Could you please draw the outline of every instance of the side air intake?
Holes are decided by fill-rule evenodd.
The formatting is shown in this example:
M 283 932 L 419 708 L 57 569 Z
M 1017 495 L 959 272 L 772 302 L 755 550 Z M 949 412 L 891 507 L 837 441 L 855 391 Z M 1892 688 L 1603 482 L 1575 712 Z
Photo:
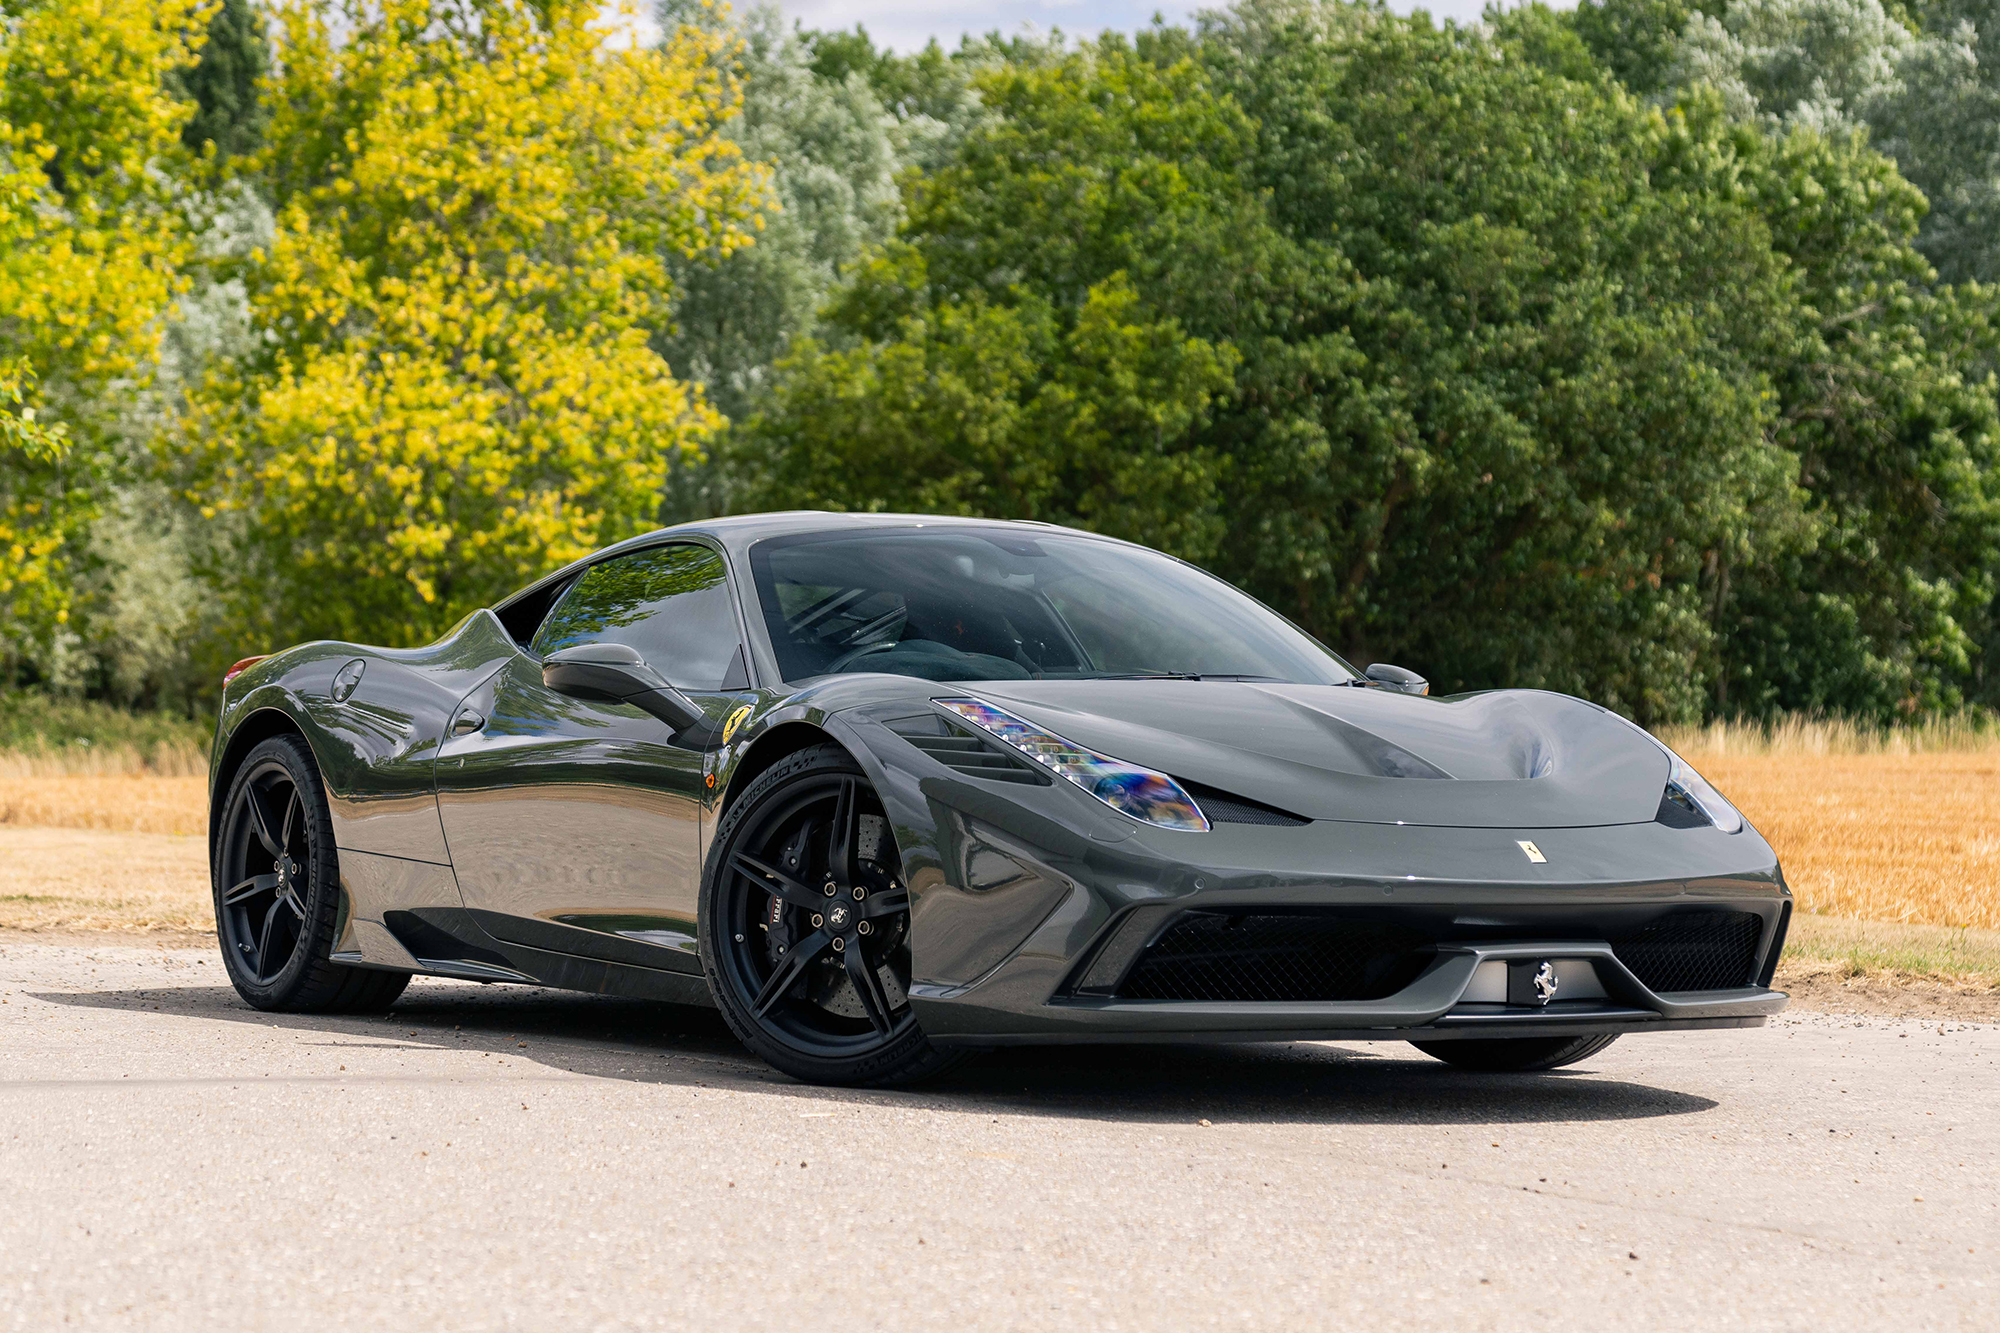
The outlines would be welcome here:
M 926 714 L 888 722 L 889 728 L 936 761 L 965 776 L 994 781 L 1048 786 L 1052 778 L 1024 759 L 1007 753 L 968 731 L 957 727 L 938 714 Z

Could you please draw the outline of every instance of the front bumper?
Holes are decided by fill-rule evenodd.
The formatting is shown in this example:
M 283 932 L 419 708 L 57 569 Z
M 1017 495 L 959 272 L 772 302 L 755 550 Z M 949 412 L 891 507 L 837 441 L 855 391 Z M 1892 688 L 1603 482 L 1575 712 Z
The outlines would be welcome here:
M 942 996 L 916 996 L 927 1034 L 940 1045 L 1004 1045 L 1078 1041 L 1140 1042 L 1153 1041 L 1253 1042 L 1311 1040 L 1433 1040 L 1545 1036 L 1759 1026 L 1789 1003 L 1787 994 L 1757 985 L 1718 991 L 1659 994 L 1645 987 L 1609 946 L 1601 942 L 1533 941 L 1516 943 L 1448 945 L 1413 983 L 1383 1000 L 1292 1003 L 1155 1001 L 1071 996 L 1031 1014 L 997 1012 Z M 1464 997 L 1482 963 L 1543 959 L 1590 961 L 1607 995 L 1600 999 L 1552 1002 L 1541 1008 L 1466 1002 Z
M 892 818 L 912 890 L 915 973 L 909 994 L 925 1032 L 942 1045 L 1155 1041 L 1432 1040 L 1760 1025 L 1789 1001 L 1769 986 L 1791 903 L 1773 852 L 1754 831 L 1679 830 L 1656 824 L 1514 829 L 1318 822 L 1298 828 L 1220 824 L 1203 835 L 1149 829 L 1062 785 L 1007 789 L 938 774 L 934 763 L 893 737 L 875 781 Z M 1357 1000 L 1138 999 L 1119 994 L 1120 965 L 1092 975 L 1114 943 L 1135 953 L 1178 913 L 1332 912 L 1421 932 L 1433 950 L 1407 984 Z M 1755 963 L 1728 989 L 1654 991 L 1620 961 L 1614 947 L 1658 916 L 1703 910 L 1754 914 L 1762 924 Z M 1482 963 L 1511 958 L 1588 959 L 1596 967 L 1606 994 L 1588 1002 L 1564 998 L 1538 1009 L 1466 1001 L 1466 991 Z M 1545 858 L 1531 861 L 1521 847 L 1531 839 Z M 1129 923 L 1144 920 L 1131 939 L 1117 940 Z

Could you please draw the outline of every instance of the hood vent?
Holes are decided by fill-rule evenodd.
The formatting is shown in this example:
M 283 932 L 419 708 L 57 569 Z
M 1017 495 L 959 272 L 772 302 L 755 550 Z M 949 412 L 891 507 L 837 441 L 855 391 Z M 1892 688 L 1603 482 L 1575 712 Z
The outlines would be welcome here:
M 1307 825 L 1313 821 L 1277 808 L 1176 776 L 1175 780 L 1193 798 L 1212 824 L 1238 824 L 1293 827 Z

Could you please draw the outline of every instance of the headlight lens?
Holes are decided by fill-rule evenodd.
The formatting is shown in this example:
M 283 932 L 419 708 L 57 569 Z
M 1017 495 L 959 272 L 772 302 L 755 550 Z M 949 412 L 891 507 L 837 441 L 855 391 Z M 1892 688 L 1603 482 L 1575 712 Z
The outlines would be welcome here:
M 1078 745 L 996 707 L 974 698 L 935 699 L 937 704 L 992 735 L 1126 816 L 1161 827 L 1186 831 L 1209 831 L 1210 823 L 1191 797 L 1169 776 L 1144 767 L 1120 761 Z
M 1663 745 L 1672 763 L 1667 786 L 1684 796 L 1718 828 L 1727 833 L 1736 833 L 1744 827 L 1743 817 L 1720 793 L 1689 764 Z
M 1612 710 L 1593 705 L 1625 725 L 1639 732 L 1670 760 L 1670 768 L 1667 789 L 1669 795 L 1680 798 L 1682 803 L 1700 811 L 1716 827 L 1726 833 L 1737 833 L 1745 827 L 1744 817 L 1722 795 L 1687 762 L 1642 727 Z

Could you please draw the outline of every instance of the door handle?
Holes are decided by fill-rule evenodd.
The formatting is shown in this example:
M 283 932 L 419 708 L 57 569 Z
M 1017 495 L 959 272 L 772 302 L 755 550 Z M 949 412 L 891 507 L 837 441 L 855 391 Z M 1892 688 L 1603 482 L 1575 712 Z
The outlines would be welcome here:
M 468 708 L 460 711 L 454 719 L 450 728 L 451 735 L 460 736 L 481 730 L 486 725 L 486 717 L 476 710 Z

